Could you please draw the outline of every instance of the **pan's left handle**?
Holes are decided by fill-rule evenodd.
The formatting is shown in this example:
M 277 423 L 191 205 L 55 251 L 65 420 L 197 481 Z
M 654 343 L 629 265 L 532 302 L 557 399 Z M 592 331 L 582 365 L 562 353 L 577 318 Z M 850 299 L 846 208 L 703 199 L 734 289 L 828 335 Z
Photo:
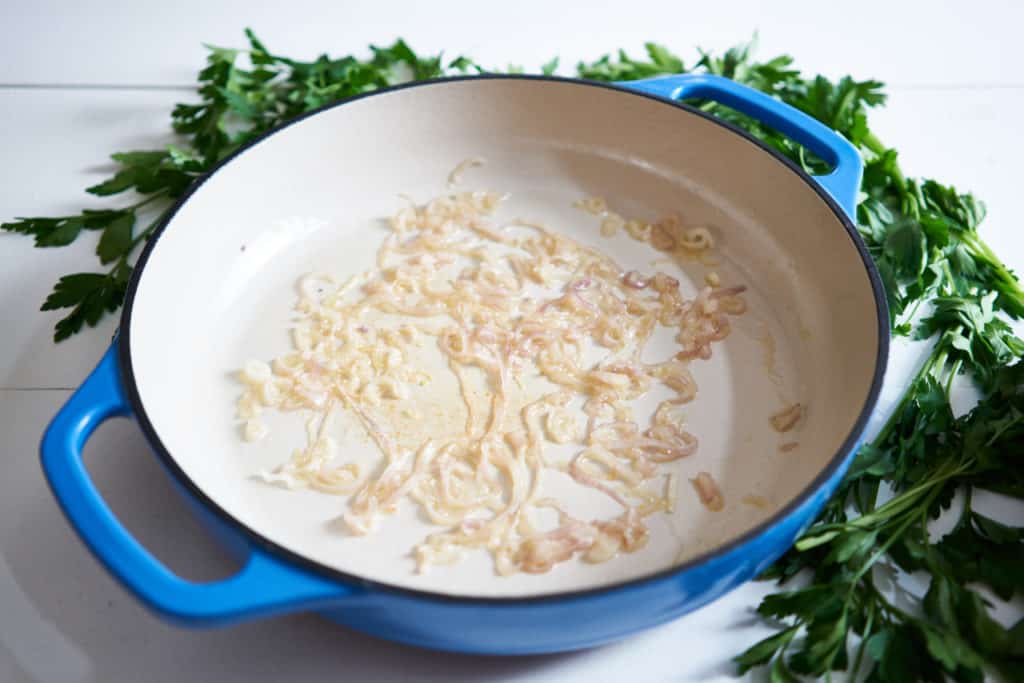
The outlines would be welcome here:
M 178 577 L 143 547 L 113 514 L 90 479 L 82 460 L 82 448 L 95 429 L 108 418 L 132 414 L 124 392 L 117 360 L 117 343 L 116 339 L 96 368 L 60 411 L 46 430 L 41 446 L 42 466 L 54 494 L 68 520 L 88 547 L 125 587 L 151 608 L 173 621 L 196 626 L 223 624 L 256 617 L 333 605 L 340 599 L 356 594 L 357 589 L 284 563 L 247 538 L 249 557 L 237 575 L 211 583 L 194 583 Z
M 804 146 L 834 168 L 828 175 L 814 177 L 847 214 L 851 219 L 855 218 L 857 201 L 863 170 L 863 162 L 855 146 L 842 136 L 807 114 L 768 95 L 723 77 L 703 74 L 682 74 L 642 80 L 617 83 L 622 87 L 671 99 L 702 98 L 730 107 L 773 128 Z

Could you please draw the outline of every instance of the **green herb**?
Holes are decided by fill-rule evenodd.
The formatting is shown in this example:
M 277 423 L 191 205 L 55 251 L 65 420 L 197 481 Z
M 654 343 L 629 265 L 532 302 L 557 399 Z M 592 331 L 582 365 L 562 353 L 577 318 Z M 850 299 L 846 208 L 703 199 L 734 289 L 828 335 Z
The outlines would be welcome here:
M 579 77 L 606 81 L 629 80 L 689 71 L 723 75 L 772 95 L 833 127 L 857 146 L 866 164 L 857 215 L 860 231 L 882 275 L 890 305 L 893 334 L 933 340 L 932 350 L 879 435 L 860 450 L 840 488 L 816 522 L 762 578 L 803 582 L 801 587 L 767 596 L 757 610 L 781 629 L 735 658 L 741 672 L 764 665 L 773 683 L 845 670 L 873 681 L 981 680 L 986 670 L 998 671 L 1009 680 L 1024 680 L 1024 620 L 1009 629 L 994 621 L 979 585 L 1005 600 L 1024 593 L 1024 528 L 1010 527 L 977 512 L 972 505 L 974 491 L 986 490 L 1024 499 L 1024 342 L 1016 338 L 1002 316 L 1024 318 L 1024 290 L 977 233 L 985 211 L 975 198 L 932 180 L 906 179 L 895 153 L 871 133 L 867 111 L 886 102 L 881 82 L 803 76 L 786 56 L 755 62 L 752 45 L 738 46 L 719 56 L 702 52 L 691 69 L 663 46 L 647 44 L 647 59 L 634 60 L 623 52 L 576 66 Z M 404 81 L 485 71 L 469 58 L 420 57 L 401 40 L 386 48 L 372 48 L 369 58 L 322 56 L 308 63 L 273 54 L 248 30 L 248 50 L 213 48 L 199 77 L 199 103 L 179 104 L 172 113 L 173 128 L 184 138 L 180 146 L 115 154 L 116 175 L 87 191 L 102 196 L 132 191 L 139 199 L 129 207 L 55 218 L 22 218 L 0 227 L 33 236 L 39 248 L 69 245 L 85 230 L 102 231 L 96 254 L 108 271 L 63 276 L 42 309 L 72 309 L 57 325 L 55 340 L 62 340 L 120 307 L 131 270 L 131 256 L 160 223 L 169 203 L 220 160 L 258 135 L 319 106 Z M 825 164 L 799 145 L 748 117 L 708 101 L 694 105 L 743 127 L 813 173 L 828 170 Z M 971 412 L 957 418 L 950 405 L 951 386 L 960 374 L 975 380 L 983 398 Z M 929 585 L 923 597 L 894 600 L 885 573 L 914 572 Z M 959 518 L 951 532 L 934 540 L 928 523 L 956 504 Z M 543 74 L 558 69 L 557 57 L 542 67 Z
M 199 73 L 198 104 L 177 104 L 172 113 L 172 127 L 183 139 L 183 144 L 164 149 L 121 152 L 110 156 L 119 168 L 111 178 L 86 190 L 93 195 L 106 196 L 132 192 L 141 199 L 125 209 L 84 211 L 79 215 L 55 218 L 21 218 L 0 225 L 0 229 L 32 235 L 38 247 L 59 247 L 73 243 L 83 230 L 103 231 L 96 252 L 101 265 L 111 266 L 108 271 L 62 276 L 42 306 L 43 310 L 71 309 L 56 325 L 54 340 L 59 342 L 80 331 L 84 325 L 95 326 L 105 313 L 116 311 L 121 305 L 132 270 L 131 257 L 164 219 L 172 201 L 219 161 L 254 138 L 310 110 L 346 98 L 412 79 L 423 80 L 450 74 L 483 71 L 470 60 L 461 56 L 444 63 L 441 57 L 419 57 L 402 39 L 385 48 L 372 47 L 370 59 L 320 57 L 309 63 L 271 54 L 251 31 L 246 31 L 248 50 L 211 48 L 206 67 Z
M 796 680 L 796 675 L 829 676 L 831 671 L 850 671 L 871 681 L 981 681 L 986 670 L 996 670 L 1009 680 L 1024 680 L 1024 619 L 1009 630 L 992 619 L 987 601 L 975 587 L 981 584 L 1005 600 L 1024 592 L 1024 528 L 1008 527 L 973 510 L 973 491 L 986 490 L 1024 499 L 1024 362 L 1024 344 L 998 314 L 1024 317 L 1024 290 L 977 234 L 985 210 L 976 199 L 932 180 L 914 181 L 901 174 L 895 150 L 885 147 L 868 127 L 867 109 L 885 102 L 880 82 L 807 78 L 792 69 L 788 56 L 755 63 L 748 47 L 739 47 L 718 58 L 704 54 L 694 69 L 729 77 L 769 93 L 826 123 L 857 145 L 867 165 L 857 214 L 860 231 L 885 281 L 894 333 L 934 340 L 932 350 L 879 435 L 861 449 L 837 493 L 814 524 L 762 578 L 805 581 L 804 587 L 767 596 L 757 611 L 782 629 L 735 658 L 740 672 L 769 664 L 772 681 Z M 649 61 L 604 58 L 579 69 L 591 77 L 606 79 L 640 78 L 683 69 L 662 67 L 673 60 L 661 47 L 648 46 Z M 746 117 L 708 102 L 702 107 L 749 130 L 814 173 L 826 168 L 801 148 Z M 892 567 L 928 579 L 924 599 L 895 600 L 878 580 Z M 969 414 L 956 418 L 949 402 L 953 379 L 964 372 L 976 382 L 984 398 Z M 955 529 L 939 539 L 931 539 L 927 525 L 955 503 L 958 492 L 962 500 Z

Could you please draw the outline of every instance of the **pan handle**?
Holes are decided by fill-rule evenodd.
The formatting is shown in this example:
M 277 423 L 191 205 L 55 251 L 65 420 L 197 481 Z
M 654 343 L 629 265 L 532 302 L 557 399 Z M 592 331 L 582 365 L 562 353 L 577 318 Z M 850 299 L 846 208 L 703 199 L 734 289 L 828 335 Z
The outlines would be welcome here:
M 95 429 L 108 418 L 131 415 L 130 405 L 123 391 L 117 359 L 116 339 L 98 365 L 51 422 L 44 435 L 41 446 L 42 467 L 52 490 L 66 517 L 87 546 L 124 586 L 148 606 L 173 621 L 192 626 L 217 625 L 262 616 L 318 607 L 355 593 L 354 589 L 284 563 L 247 539 L 249 557 L 237 575 L 210 583 L 194 583 L 178 577 L 152 555 L 133 537 L 113 514 L 91 481 L 82 461 L 82 448 Z
M 851 218 L 855 219 L 857 200 L 864 165 L 855 146 L 839 134 L 810 116 L 768 95 L 720 76 L 700 74 L 683 74 L 636 81 L 617 83 L 622 87 L 675 100 L 690 98 L 704 98 L 732 108 L 773 128 L 806 147 L 833 167 L 832 173 L 814 178 Z

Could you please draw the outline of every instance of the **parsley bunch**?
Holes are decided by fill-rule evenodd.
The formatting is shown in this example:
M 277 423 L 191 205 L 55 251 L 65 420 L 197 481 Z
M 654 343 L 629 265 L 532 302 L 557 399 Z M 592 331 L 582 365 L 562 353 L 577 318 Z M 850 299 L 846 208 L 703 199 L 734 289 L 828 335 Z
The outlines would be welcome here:
M 805 587 L 768 595 L 757 610 L 780 630 L 735 658 L 740 672 L 767 665 L 772 683 L 798 680 L 796 675 L 829 676 L 831 671 L 849 671 L 873 681 L 982 681 L 986 670 L 996 670 L 1009 680 L 1024 680 L 1024 620 L 1007 629 L 992 618 L 980 585 L 1006 601 L 1024 592 L 1024 527 L 1009 527 L 972 509 L 972 492 L 985 489 L 1024 500 L 1024 362 L 1024 344 L 1000 315 L 1024 318 L 1024 289 L 977 234 L 985 209 L 975 198 L 935 181 L 907 179 L 899 167 L 896 150 L 887 147 L 869 130 L 867 110 L 886 101 L 880 82 L 803 77 L 785 55 L 763 62 L 752 61 L 750 46 L 740 46 L 719 57 L 702 53 L 695 70 L 725 76 L 770 94 L 824 122 L 857 145 L 866 165 L 857 212 L 859 230 L 882 276 L 889 302 L 893 334 L 933 340 L 933 348 L 880 433 L 861 449 L 837 493 L 814 524 L 762 578 L 785 582 L 800 576 Z M 681 61 L 657 45 L 648 45 L 648 60 L 635 60 L 622 53 L 579 67 L 582 76 L 604 80 L 624 80 L 685 71 Z M 825 164 L 798 145 L 745 116 L 710 102 L 699 106 L 742 127 L 816 174 L 828 170 Z M 955 417 L 949 401 L 953 380 L 966 373 L 983 393 L 980 403 L 967 415 Z M 953 505 L 962 493 L 955 528 L 937 540 L 931 537 L 928 524 Z M 891 578 L 899 571 L 925 578 L 928 588 L 923 596 L 893 594 L 904 591 Z
M 1007 629 L 993 619 L 981 586 L 1005 601 L 1024 593 L 1024 527 L 1008 526 L 973 509 L 973 492 L 983 489 L 1024 500 L 1024 342 L 1014 336 L 1005 318 L 1024 318 L 1024 293 L 1019 282 L 978 235 L 985 208 L 974 197 L 932 180 L 907 179 L 900 169 L 896 150 L 884 146 L 868 126 L 868 110 L 886 102 L 881 82 L 804 76 L 786 55 L 758 62 L 747 44 L 718 55 L 702 53 L 691 69 L 666 48 L 649 43 L 645 60 L 620 53 L 576 66 L 579 77 L 609 82 L 692 71 L 725 76 L 767 93 L 815 117 L 856 144 L 866 163 L 857 216 L 860 232 L 883 277 L 895 335 L 932 340 L 932 349 L 880 433 L 861 449 L 837 493 L 799 542 L 762 577 L 802 585 L 767 596 L 757 611 L 780 628 L 736 658 L 740 672 L 765 665 L 773 683 L 847 670 L 870 681 L 981 681 L 986 671 L 997 671 L 1009 680 L 1024 680 L 1024 620 Z M 176 106 L 171 123 L 183 142 L 165 149 L 114 153 L 118 169 L 112 177 L 86 191 L 101 196 L 132 192 L 137 201 L 121 209 L 87 210 L 75 216 L 18 219 L 0 228 L 33 236 L 39 248 L 70 245 L 85 230 L 101 231 L 96 256 L 107 271 L 62 276 L 42 308 L 71 310 L 56 326 L 55 341 L 65 339 L 120 307 L 131 272 L 133 254 L 162 221 L 171 202 L 226 155 L 262 133 L 316 107 L 396 83 L 485 70 L 468 58 L 421 57 L 400 40 L 385 48 L 371 47 L 370 58 L 322 56 L 309 63 L 273 54 L 248 30 L 248 50 L 210 48 L 207 66 L 199 73 L 198 102 Z M 827 172 L 827 165 L 796 143 L 742 114 L 709 102 L 692 103 L 747 130 L 813 173 Z M 983 397 L 970 413 L 957 417 L 949 404 L 953 381 L 964 374 L 975 382 Z M 929 523 L 955 506 L 957 520 L 951 532 L 933 539 Z M 923 595 L 903 594 L 894 577 L 911 572 L 928 586 Z M 547 74 L 558 68 L 556 58 L 541 68 Z
M 98 211 L 85 210 L 76 216 L 21 218 L 0 225 L 0 229 L 34 236 L 36 247 L 60 247 L 73 243 L 83 230 L 102 231 L 96 254 L 101 265 L 110 267 L 106 272 L 72 274 L 60 278 L 41 310 L 71 309 L 56 325 L 54 340 L 59 342 L 79 332 L 84 325 L 94 326 L 106 313 L 116 311 L 121 305 L 132 270 L 132 256 L 165 218 L 171 204 L 197 179 L 233 151 L 262 134 L 303 113 L 329 103 L 412 79 L 421 80 L 480 69 L 467 59 L 457 58 L 444 63 L 441 57 L 419 57 L 402 39 L 385 48 L 371 47 L 371 59 L 320 57 L 309 63 L 271 54 L 251 31 L 247 30 L 248 50 L 210 48 L 206 67 L 199 74 L 198 103 L 178 104 L 171 114 L 173 130 L 182 137 L 182 143 L 165 149 L 121 152 L 110 156 L 119 168 L 111 178 L 85 191 L 103 197 L 132 191 L 140 200 L 124 208 Z

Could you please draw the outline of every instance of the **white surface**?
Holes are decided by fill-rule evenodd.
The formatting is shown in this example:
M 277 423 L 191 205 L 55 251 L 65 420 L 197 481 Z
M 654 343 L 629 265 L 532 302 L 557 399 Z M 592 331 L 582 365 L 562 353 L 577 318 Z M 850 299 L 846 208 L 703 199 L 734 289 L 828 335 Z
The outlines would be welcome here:
M 692 62 L 697 48 L 725 49 L 759 32 L 766 53 L 789 52 L 803 64 L 835 77 L 849 73 L 905 85 L 1022 85 L 1017 47 L 1018 28 L 1024 19 L 1024 6 L 1013 0 L 979 0 L 968 9 L 954 0 L 895 2 L 891 0 L 859 0 L 855 7 L 840 8 L 807 0 L 735 0 L 718 3 L 684 0 L 623 4 L 522 0 L 498 4 L 467 0 L 380 3 L 298 0 L 258 3 L 242 0 L 164 2 L 157 0 L 133 2 L 40 0 L 7 10 L 0 31 L 0 83 L 153 84 L 191 84 L 205 56 L 195 48 L 201 42 L 221 46 L 239 46 L 242 27 L 252 27 L 272 52 L 310 59 L 323 52 L 362 51 L 367 43 L 385 45 L 400 35 L 419 50 L 471 55 L 487 66 L 521 64 L 534 68 L 560 54 L 564 68 L 622 47 L 637 53 L 648 40 L 674 46 Z
M 1017 225 L 1019 163 L 1024 147 L 1017 123 L 1024 102 L 1024 85 L 1014 67 L 1019 5 L 1007 3 L 888 3 L 853 13 L 808 2 L 801 13 L 788 4 L 729 3 L 717 11 L 703 3 L 666 3 L 659 8 L 597 11 L 585 6 L 539 11 L 522 2 L 491 16 L 480 7 L 431 11 L 389 5 L 352 7 L 326 2 L 302 12 L 299 1 L 269 8 L 250 3 L 217 4 L 185 0 L 174 3 L 50 3 L 3 8 L 0 29 L 0 82 L 30 84 L 188 84 L 202 59 L 199 41 L 240 44 L 240 27 L 252 24 L 277 51 L 343 51 L 404 35 L 418 48 L 470 53 L 488 63 L 520 62 L 532 66 L 559 52 L 565 64 L 655 37 L 690 56 L 693 43 L 719 47 L 740 41 L 759 27 L 765 51 L 792 51 L 802 67 L 835 74 L 848 72 L 894 83 L 890 104 L 872 118 L 880 133 L 900 149 L 906 171 L 927 174 L 979 194 L 990 207 L 983 234 L 1011 266 L 1024 270 L 1024 240 Z M 48 340 L 55 315 L 35 311 L 57 274 L 96 268 L 89 236 L 69 249 L 42 253 L 19 236 L 0 235 L 0 313 L 4 333 L 0 338 L 0 431 L 6 438 L 0 492 L 0 681 L 203 681 L 360 680 L 512 681 L 731 680 L 730 656 L 769 632 L 749 612 L 768 587 L 752 583 L 693 615 L 616 645 L 574 655 L 497 659 L 434 654 L 376 641 L 306 615 L 200 634 L 171 628 L 140 609 L 89 556 L 60 517 L 39 471 L 36 453 L 39 434 L 70 392 L 46 388 L 75 386 L 95 363 L 113 330 L 113 321 L 57 348 Z M 159 145 L 165 138 L 168 106 L 184 96 L 177 92 L 4 88 L 0 93 L 0 147 L 6 165 L 0 189 L 0 216 L 52 215 L 81 206 L 83 188 L 99 179 L 106 155 L 115 150 Z M 208 578 L 231 571 L 193 524 L 156 466 L 136 428 L 126 421 L 103 429 L 88 446 L 90 464 L 115 510 L 149 547 L 188 577 Z M 895 396 L 918 351 L 898 348 L 885 394 Z

